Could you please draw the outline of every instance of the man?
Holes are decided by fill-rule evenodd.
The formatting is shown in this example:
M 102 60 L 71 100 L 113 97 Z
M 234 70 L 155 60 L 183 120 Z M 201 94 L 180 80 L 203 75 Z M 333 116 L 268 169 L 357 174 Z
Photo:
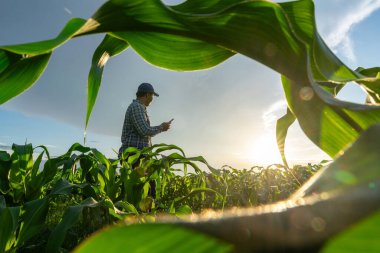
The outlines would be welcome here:
M 136 98 L 129 106 L 126 112 L 123 126 L 121 140 L 122 144 L 119 150 L 119 158 L 121 158 L 121 155 L 126 148 L 131 147 L 135 147 L 139 149 L 146 147 L 152 146 L 151 139 L 154 136 L 162 132 L 169 130 L 172 120 L 168 122 L 164 122 L 158 126 L 150 126 L 150 123 L 146 108 L 149 106 L 153 99 L 153 96 L 159 96 L 154 90 L 153 86 L 148 83 L 143 83 L 139 85 L 136 95 Z M 151 183 L 151 192 L 153 197 L 155 197 L 155 184 Z M 133 168 L 138 165 L 138 162 L 133 165 Z
M 151 146 L 151 137 L 152 137 L 162 132 L 167 131 L 170 127 L 172 120 L 168 122 L 164 122 L 158 126 L 150 126 L 150 123 L 146 107 L 148 107 L 152 101 L 154 96 L 159 96 L 154 90 L 153 86 L 148 83 L 143 83 L 139 85 L 136 95 L 136 98 L 129 106 L 126 112 L 123 126 L 121 139 L 122 145 L 119 150 L 119 157 L 126 148 L 131 147 L 135 147 L 140 149 Z

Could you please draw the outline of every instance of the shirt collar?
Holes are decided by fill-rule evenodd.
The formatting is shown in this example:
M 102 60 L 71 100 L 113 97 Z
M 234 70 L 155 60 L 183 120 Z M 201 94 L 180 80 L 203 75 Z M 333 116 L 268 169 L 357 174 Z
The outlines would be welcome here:
M 134 99 L 133 102 L 136 102 L 144 106 L 145 110 L 146 108 L 146 107 L 140 100 L 136 99 Z

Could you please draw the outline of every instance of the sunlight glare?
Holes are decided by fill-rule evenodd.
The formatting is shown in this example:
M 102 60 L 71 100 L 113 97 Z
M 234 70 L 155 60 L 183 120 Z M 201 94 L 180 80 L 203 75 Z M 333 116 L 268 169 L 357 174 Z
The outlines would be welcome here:
M 256 139 L 252 140 L 252 144 L 248 150 L 249 154 L 249 159 L 253 166 L 254 165 L 268 165 L 278 163 L 282 163 L 281 156 L 278 150 L 277 145 L 275 138 L 275 137 L 267 135 L 269 136 L 261 136 Z

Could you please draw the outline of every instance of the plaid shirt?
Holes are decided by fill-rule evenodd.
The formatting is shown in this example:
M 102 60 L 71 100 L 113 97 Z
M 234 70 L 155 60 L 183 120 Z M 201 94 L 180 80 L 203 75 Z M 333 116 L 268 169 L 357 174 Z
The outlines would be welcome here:
M 119 156 L 126 148 L 131 147 L 135 147 L 139 149 L 146 147 L 151 146 L 151 137 L 163 131 L 160 126 L 155 126 L 151 127 L 150 124 L 149 118 L 147 113 L 146 106 L 142 104 L 139 100 L 134 100 L 129 106 L 126 112 L 123 126 L 121 139 L 122 145 L 119 150 Z

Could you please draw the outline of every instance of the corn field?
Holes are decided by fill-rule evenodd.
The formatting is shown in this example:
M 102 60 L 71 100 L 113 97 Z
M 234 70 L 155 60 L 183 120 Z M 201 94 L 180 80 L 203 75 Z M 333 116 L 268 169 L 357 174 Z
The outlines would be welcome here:
M 131 148 L 125 151 L 123 160 L 111 160 L 95 149 L 75 144 L 62 156 L 51 158 L 45 146 L 34 147 L 30 144 L 13 146 L 13 152 L 0 151 L 1 193 L 1 220 L 3 225 L 1 251 L 17 250 L 21 252 L 61 252 L 71 250 L 86 237 L 105 226 L 133 218 L 145 220 L 163 214 L 178 216 L 194 213 L 201 213 L 210 209 L 219 210 L 235 207 L 253 207 L 278 201 L 289 197 L 303 182 L 320 169 L 322 165 L 296 166 L 288 171 L 279 165 L 239 170 L 228 166 L 218 169 L 211 168 L 202 157 L 187 158 L 178 146 L 161 144 L 142 150 Z M 155 200 L 148 195 L 151 180 L 157 181 L 157 192 Z M 199 164 L 209 166 L 208 172 L 199 169 Z M 132 165 L 139 160 L 139 165 L 132 171 Z M 40 151 L 38 157 L 34 160 L 35 151 Z M 188 173 L 186 167 L 191 167 L 194 172 Z M 47 158 L 42 167 L 41 163 L 43 158 Z

